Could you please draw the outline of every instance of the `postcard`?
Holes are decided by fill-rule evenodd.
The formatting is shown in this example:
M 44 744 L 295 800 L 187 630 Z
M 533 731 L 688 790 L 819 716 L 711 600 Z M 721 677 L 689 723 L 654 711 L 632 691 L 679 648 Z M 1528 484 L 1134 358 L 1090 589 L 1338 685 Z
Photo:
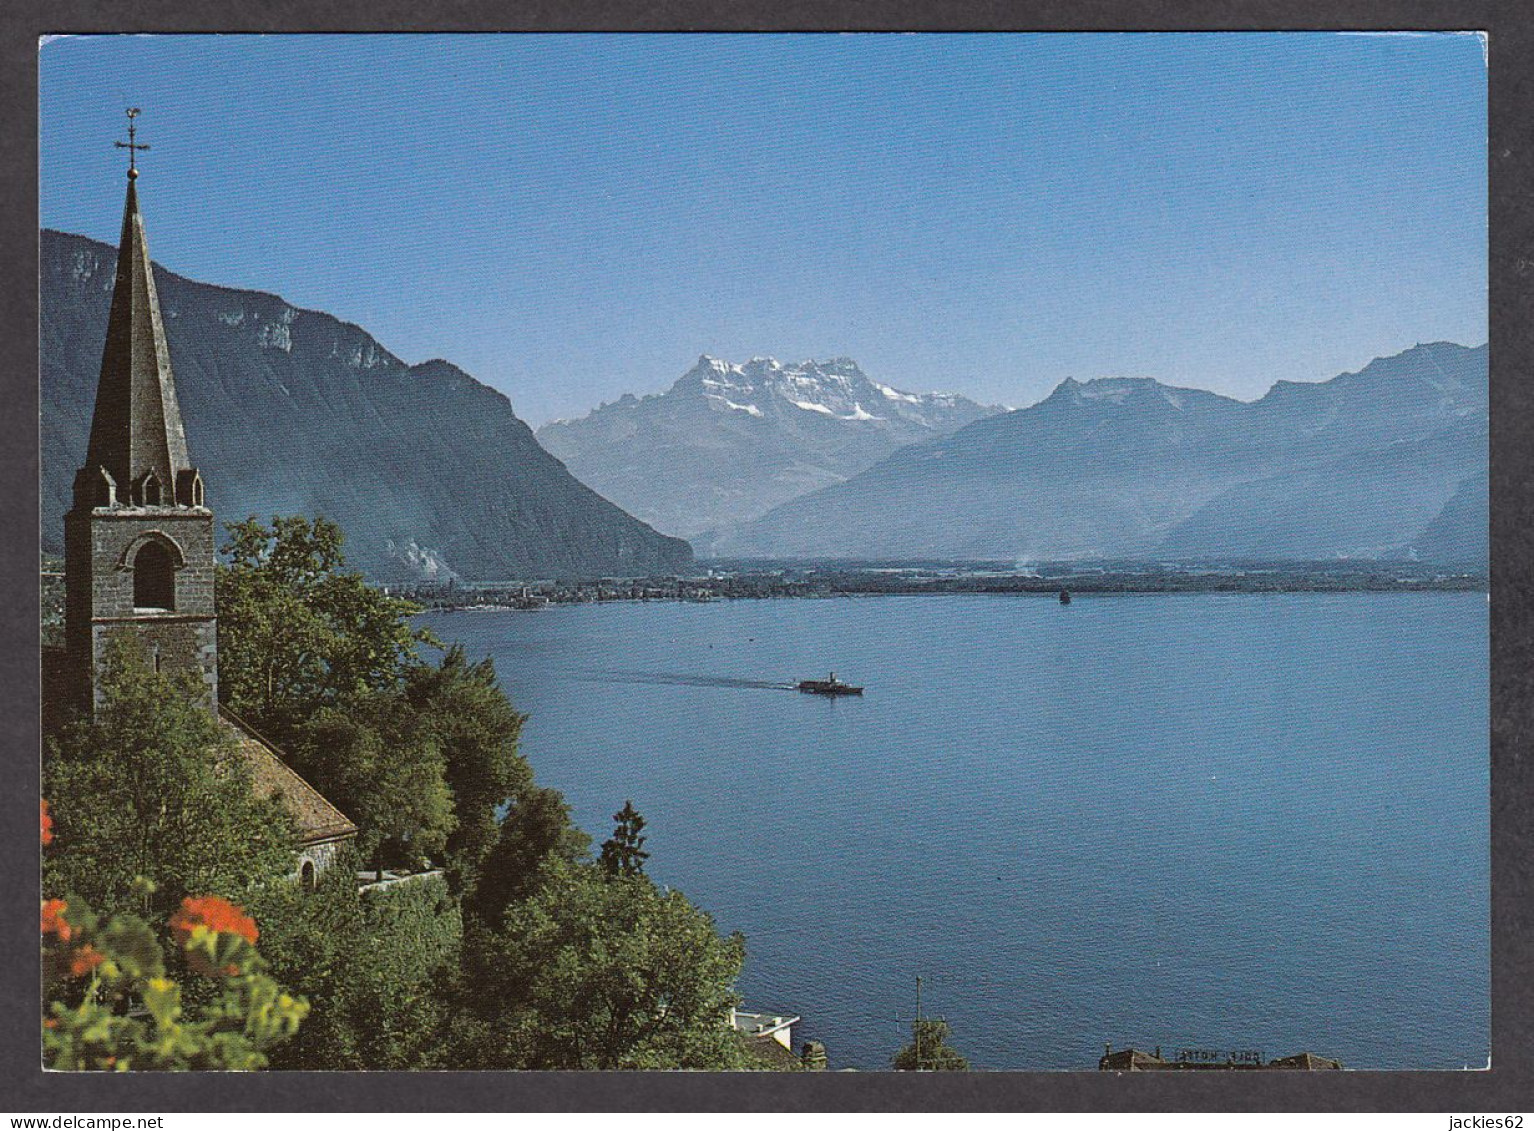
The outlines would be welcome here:
M 55 1072 L 548 1070 L 1176 1072 L 1485 1070 L 1491 1055 L 1487 37 L 1472 32 L 1239 34 L 61 35 L 40 48 L 40 338 L 43 655 L 41 1063 Z

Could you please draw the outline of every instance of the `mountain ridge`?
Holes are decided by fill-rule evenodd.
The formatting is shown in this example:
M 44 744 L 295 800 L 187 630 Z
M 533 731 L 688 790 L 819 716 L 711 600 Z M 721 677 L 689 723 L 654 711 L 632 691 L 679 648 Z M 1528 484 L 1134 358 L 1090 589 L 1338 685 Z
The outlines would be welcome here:
M 629 393 L 576 419 L 550 422 L 538 430 L 538 439 L 584 481 L 659 529 L 707 540 L 713 532 L 746 521 L 793 497 L 844 479 L 914 440 L 946 433 L 998 410 L 953 393 L 910 393 L 869 378 L 852 358 L 786 363 L 762 355 L 738 364 L 706 354 L 662 391 L 640 397 Z
M 1398 500 L 1389 498 L 1393 482 L 1383 474 L 1394 444 L 1420 442 L 1461 425 L 1483 429 L 1487 410 L 1487 348 L 1428 342 L 1325 381 L 1276 383 L 1263 397 L 1246 403 L 1205 390 L 1180 389 L 1149 378 L 1065 379 L 1049 395 L 1029 407 L 975 421 L 951 435 L 908 446 L 844 482 L 790 501 L 714 543 L 713 551 L 724 556 L 1029 558 L 1146 557 L 1172 550 L 1194 558 L 1233 556 L 1236 546 L 1260 543 L 1278 557 L 1407 553 L 1461 483 L 1485 468 L 1485 439 L 1479 432 L 1435 457 Z M 1287 536 L 1269 513 L 1275 497 L 1249 486 L 1286 473 L 1315 505 L 1312 516 L 1334 539 L 1322 544 L 1299 537 L 1304 517 L 1291 514 Z M 1324 464 L 1350 453 L 1379 465 L 1366 473 L 1339 463 L 1328 482 Z M 1392 545 L 1379 544 L 1387 528 L 1396 536 Z M 1177 529 L 1214 504 L 1190 529 Z
M 278 295 L 192 281 L 155 264 L 155 276 L 189 441 L 207 482 L 209 502 L 224 520 L 281 513 L 324 514 L 346 530 L 348 560 L 377 580 L 430 580 L 592 576 L 672 572 L 692 560 L 686 542 L 659 534 L 582 484 L 540 446 L 507 397 L 441 358 L 409 366 L 356 324 L 291 305 Z M 45 228 L 40 235 L 40 334 L 43 545 L 57 549 L 74 469 L 83 461 L 117 253 L 110 244 Z

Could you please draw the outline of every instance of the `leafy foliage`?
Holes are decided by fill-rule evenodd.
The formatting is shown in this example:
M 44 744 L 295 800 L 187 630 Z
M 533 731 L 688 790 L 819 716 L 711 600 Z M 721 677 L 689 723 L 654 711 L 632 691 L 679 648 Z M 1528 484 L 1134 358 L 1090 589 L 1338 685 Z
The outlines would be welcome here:
M 487 857 L 476 884 L 464 894 L 465 908 L 492 929 L 499 927 L 509 907 L 529 898 L 549 881 L 548 872 L 560 864 L 573 865 L 585 857 L 589 849 L 590 839 L 574 825 L 562 794 L 554 789 L 530 785 L 509 807 L 499 827 L 497 839 Z
M 324 707 L 298 728 L 291 751 L 295 767 L 359 825 L 358 848 L 366 862 L 380 866 L 421 865 L 441 854 L 456 823 L 452 796 L 446 781 L 444 751 L 434 732 L 412 713 L 397 692 L 381 692 L 357 699 L 345 707 Z
M 720 938 L 709 915 L 693 907 L 679 892 L 662 891 L 643 875 L 610 876 L 593 863 L 545 860 L 543 885 L 527 899 L 509 906 L 499 930 L 479 926 L 465 937 L 463 1023 L 455 1018 L 455 1062 L 458 1067 L 550 1069 L 727 1069 L 743 1067 L 741 1046 L 725 1021 L 730 1007 L 740 1002 L 732 987 L 745 957 L 742 937 Z
M 733 987 L 744 960 L 744 939 L 720 937 L 711 919 L 677 892 L 660 890 L 640 869 L 644 853 L 627 869 L 591 860 L 588 839 L 572 824 L 567 804 L 557 790 L 530 786 L 509 808 L 476 883 L 463 897 L 466 916 L 462 964 L 452 992 L 456 1003 L 441 1066 L 460 1068 L 663 1068 L 732 1069 L 752 1066 L 739 1038 L 725 1022 L 730 1008 L 739 1001 Z M 604 853 L 605 860 L 624 860 L 623 848 L 640 852 L 642 819 L 629 803 L 619 815 L 621 844 Z
M 969 1068 L 968 1060 L 946 1043 L 951 1031 L 946 1021 L 928 1018 L 915 1020 L 912 1027 L 912 1042 L 897 1053 L 893 1061 L 894 1069 L 906 1071 L 963 1071 Z
M 416 645 L 424 638 L 407 623 L 416 606 L 368 586 L 360 573 L 345 570 L 340 527 L 322 518 L 274 516 L 269 527 L 253 518 L 227 525 L 230 537 L 224 548 L 229 563 L 218 568 L 216 597 L 219 611 L 221 695 L 228 706 L 280 740 L 288 739 L 296 726 L 322 707 L 396 686 L 402 664 L 415 656 Z
M 47 889 L 83 898 L 107 912 L 137 910 L 166 914 L 186 895 L 205 892 L 234 899 L 291 871 L 294 834 L 290 819 L 277 801 L 253 796 L 249 767 L 231 745 L 229 733 L 198 700 L 201 690 L 191 679 L 153 672 L 130 640 L 119 639 L 111 646 L 99 686 L 103 697 L 93 720 L 73 721 L 51 745 L 42 767 L 56 834 L 69 844 L 69 852 L 50 856 L 44 863 Z M 136 876 L 156 876 L 160 885 L 155 895 L 133 894 Z
M 423 733 L 433 739 L 441 753 L 446 784 L 451 794 L 455 824 L 446 840 L 446 856 L 457 890 L 471 887 L 501 833 L 497 814 L 515 798 L 522 797 L 534 788 L 532 771 L 516 749 L 525 716 L 514 710 L 498 683 L 493 663 L 488 659 L 470 664 L 461 646 L 449 647 L 439 666 L 411 665 L 404 675 L 404 700 Z
M 446 985 L 459 963 L 463 932 L 459 905 L 442 879 L 434 876 L 362 893 L 362 930 L 370 944 L 358 954 L 350 992 L 350 1015 L 355 1030 L 364 1036 L 363 1051 L 367 1067 L 415 1068 L 433 1066 L 447 1014 Z
M 432 638 L 409 624 L 417 605 L 387 596 L 345 569 L 340 529 L 323 519 L 274 517 L 269 527 L 253 519 L 229 525 L 228 565 L 218 571 L 222 690 L 234 709 L 284 741 L 298 769 L 362 828 L 358 843 L 367 864 L 416 866 L 445 856 L 457 890 L 469 887 L 498 836 L 497 812 L 532 785 L 532 772 L 516 750 L 523 718 L 508 702 L 489 660 L 471 664 L 460 647 L 447 649 L 439 665 L 422 661 L 416 647 Z
M 50 898 L 42 904 L 44 990 L 43 1063 L 55 1070 L 116 1070 L 258 1069 L 268 1065 L 268 1052 L 295 1034 L 308 1011 L 308 1003 L 286 992 L 269 974 L 255 946 L 257 927 L 239 908 L 214 897 L 188 898 L 172 922 L 173 951 L 184 966 L 209 981 L 194 1006 L 183 999 L 183 986 L 169 975 L 167 961 L 156 933 L 143 918 L 122 913 L 104 922 L 82 903 Z
M 343 1070 L 400 1070 L 430 1066 L 447 1010 L 442 984 L 457 961 L 462 929 L 457 907 L 441 879 L 425 878 L 378 891 L 359 893 L 355 881 L 357 857 L 349 852 L 321 877 L 317 891 L 306 893 L 295 885 L 279 885 L 261 894 L 262 916 L 270 924 L 262 946 L 275 975 L 313 1003 L 313 1014 L 298 1035 L 272 1055 L 275 1068 Z

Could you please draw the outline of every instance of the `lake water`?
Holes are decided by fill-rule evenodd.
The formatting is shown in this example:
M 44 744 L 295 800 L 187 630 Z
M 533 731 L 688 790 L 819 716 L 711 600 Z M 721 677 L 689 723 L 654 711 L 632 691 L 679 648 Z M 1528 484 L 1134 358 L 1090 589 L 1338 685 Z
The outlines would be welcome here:
M 492 658 L 513 702 L 531 715 L 522 744 L 541 782 L 561 789 L 596 843 L 628 797 L 648 819 L 649 872 L 748 937 L 742 987 L 748 1008 L 802 1014 L 795 1038 L 825 1041 L 834 1067 L 882 1068 L 908 1037 L 917 974 L 924 979 L 924 1012 L 948 1018 L 956 1047 L 982 1068 L 1093 1069 L 1105 1046 L 1261 1050 L 1268 1058 L 1309 1050 L 1361 1069 L 1484 1066 L 1489 1052 L 1488 609 L 1484 593 L 1080 596 L 1070 607 L 1027 595 L 584 605 L 529 612 L 454 612 L 423 617 L 439 635 Z M 862 699 L 823 699 L 769 686 L 835 671 L 868 689 Z

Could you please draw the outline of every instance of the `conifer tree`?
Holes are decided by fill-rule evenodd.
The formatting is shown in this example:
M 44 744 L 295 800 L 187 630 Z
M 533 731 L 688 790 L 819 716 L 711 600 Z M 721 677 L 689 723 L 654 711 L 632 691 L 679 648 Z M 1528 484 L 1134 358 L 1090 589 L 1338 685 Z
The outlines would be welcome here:
M 613 836 L 601 845 L 600 865 L 607 874 L 617 876 L 638 875 L 643 873 L 644 861 L 651 855 L 642 848 L 646 838 L 642 833 L 646 821 L 634 807 L 631 798 L 620 811 L 612 816 L 616 824 Z

